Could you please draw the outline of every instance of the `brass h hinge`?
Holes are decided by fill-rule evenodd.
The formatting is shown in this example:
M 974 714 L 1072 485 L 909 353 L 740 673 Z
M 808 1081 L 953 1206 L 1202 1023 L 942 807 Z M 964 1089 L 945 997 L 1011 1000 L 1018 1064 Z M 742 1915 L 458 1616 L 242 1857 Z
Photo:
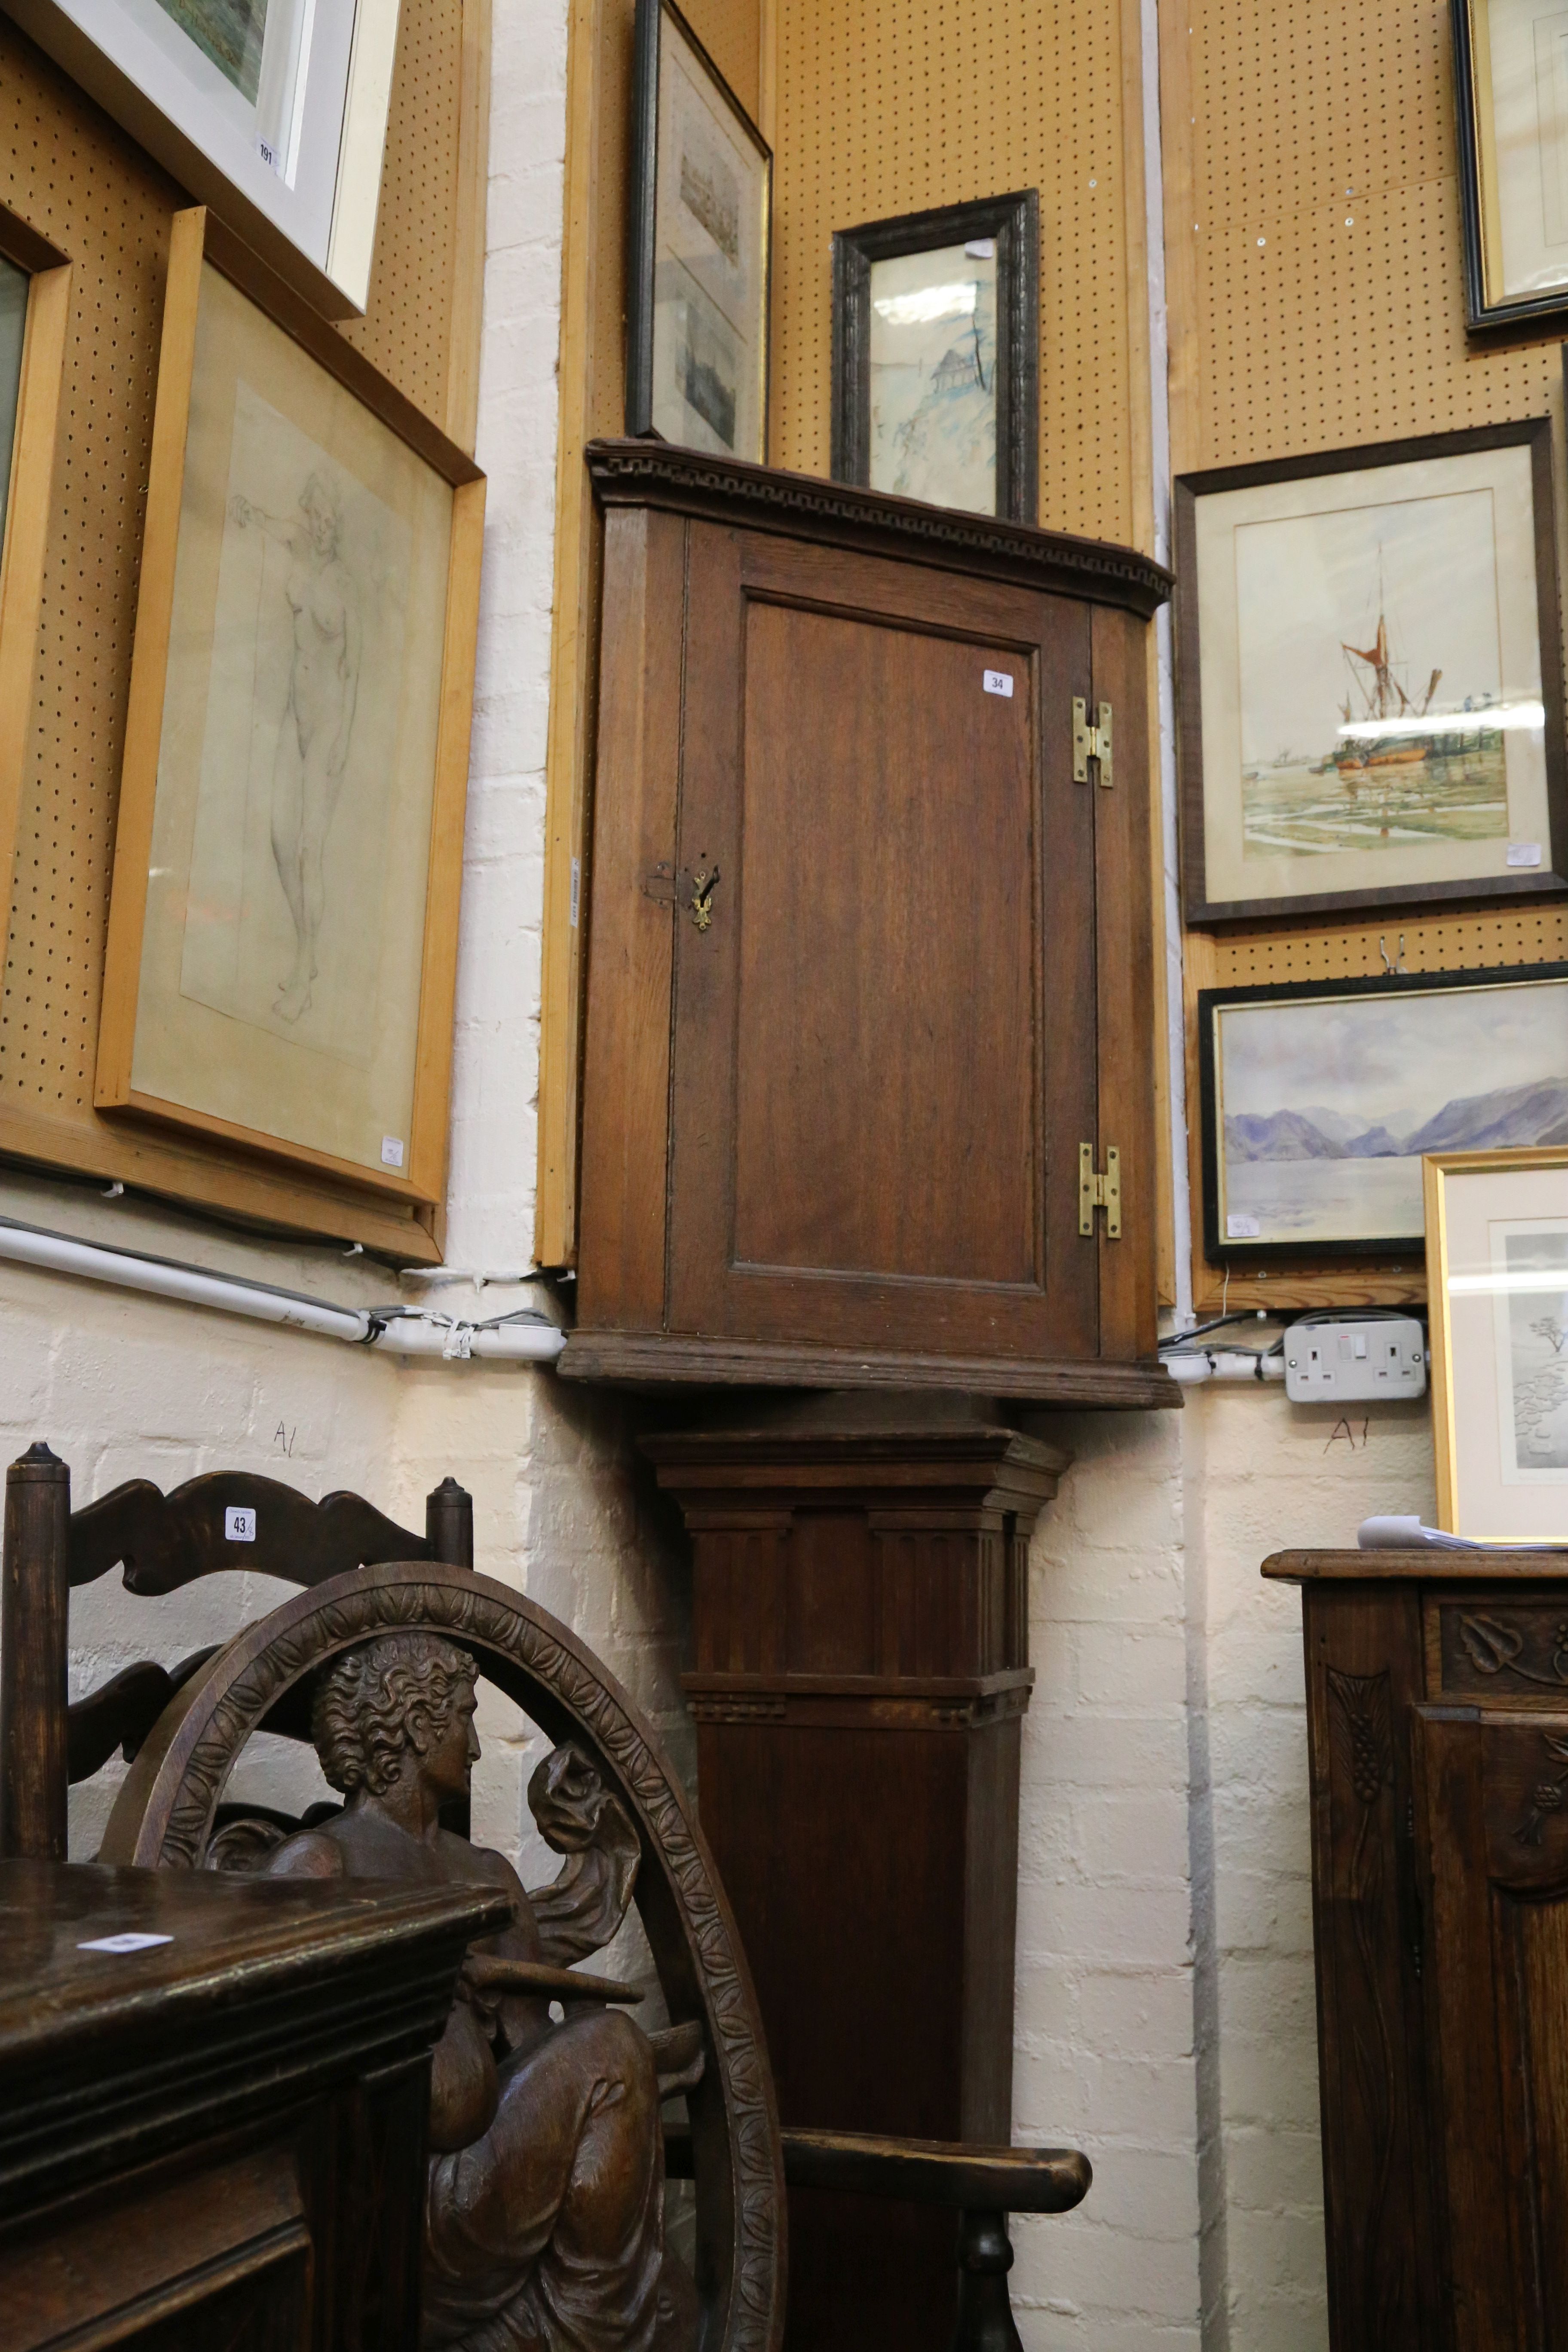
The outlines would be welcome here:
M 1103 701 L 1097 706 L 1097 722 L 1091 725 L 1089 720 L 1089 707 L 1084 698 L 1073 698 L 1073 780 L 1078 782 L 1089 782 L 1089 761 L 1097 761 L 1099 785 L 1110 788 L 1113 782 L 1112 759 L 1112 705 Z
M 1121 1238 L 1121 1186 L 1119 1148 L 1109 1144 L 1106 1149 L 1106 1166 L 1104 1175 L 1095 1173 L 1093 1144 L 1079 1142 L 1079 1229 L 1081 1236 L 1093 1236 L 1095 1209 L 1105 1209 L 1107 1236 L 1113 1241 Z

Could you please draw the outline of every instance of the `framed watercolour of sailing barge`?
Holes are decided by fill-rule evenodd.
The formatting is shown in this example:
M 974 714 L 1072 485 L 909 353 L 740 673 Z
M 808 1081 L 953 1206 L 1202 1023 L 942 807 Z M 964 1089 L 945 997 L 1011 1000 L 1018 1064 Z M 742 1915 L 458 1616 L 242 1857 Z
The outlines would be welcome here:
M 1568 890 L 1568 792 L 1549 421 L 1545 418 L 1184 477 L 1175 485 L 1178 732 L 1184 911 L 1190 924 L 1560 893 Z

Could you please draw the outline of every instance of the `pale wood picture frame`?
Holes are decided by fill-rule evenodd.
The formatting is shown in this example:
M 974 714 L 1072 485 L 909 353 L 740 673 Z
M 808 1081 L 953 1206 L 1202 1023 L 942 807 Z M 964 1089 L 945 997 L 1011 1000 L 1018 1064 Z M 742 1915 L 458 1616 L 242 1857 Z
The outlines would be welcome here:
M 34 677 L 59 436 L 72 275 L 68 258 L 19 218 L 0 207 L 0 255 L 30 276 L 15 431 L 10 452 L 0 452 L 0 463 L 10 462 L 0 547 L 0 871 L 5 876 L 8 902 L 33 712 Z
M 1537 1290 L 1568 1292 L 1568 1145 L 1427 1155 L 1423 1163 L 1431 1380 L 1438 1528 L 1489 1545 L 1561 1544 L 1568 1539 L 1568 1449 L 1553 1435 L 1548 1448 L 1566 1457 L 1543 1475 L 1524 1465 L 1523 1475 L 1543 1481 L 1521 1492 L 1521 1465 L 1506 1462 L 1502 1435 L 1511 1426 L 1517 1457 L 1520 1407 L 1515 1366 L 1500 1364 L 1502 1331 L 1522 1322 L 1528 1345 Z M 1532 1254 L 1541 1255 L 1542 1243 L 1558 1242 L 1550 1276 L 1455 1275 L 1457 1261 L 1473 1262 L 1474 1233 L 1456 1237 L 1456 1187 L 1474 1188 L 1489 1181 L 1484 1206 L 1471 1202 L 1464 1223 L 1472 1227 L 1488 1210 L 1500 1222 L 1531 1227 Z M 1541 1349 L 1552 1385 L 1568 1398 L 1568 1328 L 1560 1324 L 1550 1345 L 1566 1358 L 1559 1378 L 1554 1353 Z M 1468 1328 L 1456 1331 L 1455 1293 L 1461 1286 L 1475 1296 L 1460 1300 Z M 1519 1286 L 1519 1297 L 1504 1287 L 1510 1280 Z
M 444 1193 L 462 851 L 486 482 L 472 461 L 240 244 L 208 211 L 198 206 L 174 216 L 112 882 L 94 1100 L 97 1108 L 224 1139 L 252 1153 L 417 1205 L 438 1204 Z M 403 1164 L 378 1165 L 145 1090 L 133 1078 L 163 730 L 203 274 L 208 263 L 274 327 L 298 345 L 452 491 L 436 719 L 410 1109 Z

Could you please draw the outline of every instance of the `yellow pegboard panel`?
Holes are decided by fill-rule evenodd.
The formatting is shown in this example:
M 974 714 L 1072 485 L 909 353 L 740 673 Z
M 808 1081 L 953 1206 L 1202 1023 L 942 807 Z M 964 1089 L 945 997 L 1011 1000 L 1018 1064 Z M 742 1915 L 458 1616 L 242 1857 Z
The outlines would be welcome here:
M 0 1012 L 0 1147 L 98 1171 L 112 1166 L 177 1194 L 336 1232 L 362 1228 L 367 1238 L 416 1249 L 407 1214 L 334 1203 L 330 1189 L 298 1186 L 215 1149 L 129 1131 L 94 1114 L 91 1098 L 116 806 L 128 691 L 170 215 L 187 201 L 176 186 L 2 17 L 0 21 L 0 198 L 68 256 L 73 270 L 59 457 L 39 627 L 30 753 L 21 800 Z M 353 337 L 409 395 L 441 421 L 446 399 L 458 142 L 456 46 L 461 0 L 405 0 L 370 314 Z
M 1173 415 L 1175 470 L 1183 471 L 1541 414 L 1562 362 L 1557 342 L 1479 352 L 1466 338 L 1447 7 L 1438 0 L 1341 0 L 1331 6 L 1242 5 L 1236 0 L 1164 0 L 1167 73 L 1168 245 L 1172 251 L 1172 341 L 1175 375 L 1192 387 Z
M 4 998 L 0 1004 L 0 1103 L 21 1100 L 37 1113 L 89 1119 L 115 805 L 128 682 L 170 215 L 181 199 L 171 183 L 3 22 L 0 26 L 0 195 L 72 259 L 73 283 L 56 498 L 38 635 L 31 768 L 20 812 Z
M 826 475 L 830 457 L 831 233 L 859 222 L 1033 186 L 1039 191 L 1041 221 L 1041 524 L 1125 542 L 1134 536 L 1133 434 L 1145 387 L 1131 383 L 1123 164 L 1123 16 L 1115 0 L 1001 0 L 960 7 L 949 0 L 780 0 L 777 10 L 774 462 Z
M 1466 336 L 1447 11 L 1442 0 L 1342 0 L 1305 8 L 1286 0 L 1161 0 L 1174 471 L 1184 472 L 1552 414 L 1561 440 L 1562 351 L 1558 341 L 1479 350 Z M 1369 919 L 1186 936 L 1188 1078 L 1194 1199 L 1198 1181 L 1195 1003 L 1197 990 L 1381 974 L 1388 960 L 1413 972 L 1568 961 L 1568 909 L 1552 907 L 1437 916 L 1383 910 Z M 1301 1306 L 1420 1297 L 1421 1269 L 1346 1265 L 1232 1281 L 1227 1303 Z M 1223 1274 L 1205 1263 L 1194 1251 L 1194 1302 L 1209 1310 L 1226 1295 Z
M 682 10 L 696 35 L 752 121 L 758 121 L 760 92 L 761 13 L 758 0 L 691 0 Z
M 365 319 L 344 326 L 346 338 L 427 415 L 445 424 L 452 286 L 458 238 L 457 194 L 461 83 L 462 0 L 404 0 L 390 104 L 377 232 Z

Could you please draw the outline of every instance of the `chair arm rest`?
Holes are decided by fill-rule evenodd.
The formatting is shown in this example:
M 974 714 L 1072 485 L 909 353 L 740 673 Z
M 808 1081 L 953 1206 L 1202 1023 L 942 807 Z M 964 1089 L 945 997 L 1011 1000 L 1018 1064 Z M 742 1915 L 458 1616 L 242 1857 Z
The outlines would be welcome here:
M 975 2210 L 1049 2213 L 1068 2211 L 1082 2201 L 1093 2177 L 1089 2158 L 1077 2150 L 974 2146 L 786 2127 L 781 2134 L 785 2180 L 791 2186 L 879 2196 Z M 665 2133 L 666 2169 L 671 2179 L 692 2178 L 691 2140 L 686 2126 L 671 2125 Z
M 854 2192 L 964 2209 L 1056 2214 L 1078 2206 L 1093 2178 L 1089 2159 L 1078 2150 L 978 2146 L 786 2127 L 781 2134 L 786 2182 L 792 2186 Z

